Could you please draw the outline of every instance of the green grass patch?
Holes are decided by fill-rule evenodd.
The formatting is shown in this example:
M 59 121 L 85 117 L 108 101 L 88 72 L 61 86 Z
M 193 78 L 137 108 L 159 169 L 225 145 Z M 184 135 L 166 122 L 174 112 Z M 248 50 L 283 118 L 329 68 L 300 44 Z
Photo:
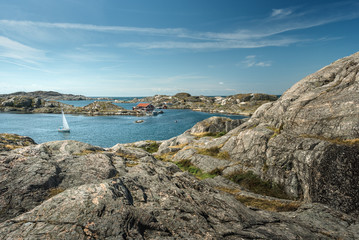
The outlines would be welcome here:
M 211 156 L 222 159 L 227 160 L 231 159 L 229 153 L 225 151 L 221 151 L 219 147 L 212 147 L 210 148 L 197 148 L 197 153 L 199 154 Z
M 154 141 L 150 141 L 150 144 L 147 146 L 141 148 L 150 153 L 152 153 L 157 152 L 159 147 L 159 144 Z
M 273 135 L 269 138 L 273 138 L 280 134 L 283 128 L 283 124 L 281 124 L 279 128 L 278 128 L 271 126 L 267 126 L 267 130 L 268 129 L 274 132 Z
M 221 132 L 207 132 L 199 133 L 191 134 L 197 137 L 198 139 L 204 137 L 209 137 L 218 138 L 223 136 L 228 132 L 223 131 Z
M 188 159 L 185 159 L 175 163 L 182 171 L 186 171 L 190 173 L 199 179 L 213 178 L 218 175 L 207 173 L 202 172 L 202 170 L 194 166 Z
M 258 175 L 255 175 L 252 171 L 242 172 L 244 171 L 239 171 L 225 177 L 229 178 L 228 179 L 236 183 L 252 192 L 263 195 L 268 196 L 285 199 L 289 199 L 289 197 L 285 192 L 283 187 L 278 184 L 269 181 L 265 181 L 261 179 Z

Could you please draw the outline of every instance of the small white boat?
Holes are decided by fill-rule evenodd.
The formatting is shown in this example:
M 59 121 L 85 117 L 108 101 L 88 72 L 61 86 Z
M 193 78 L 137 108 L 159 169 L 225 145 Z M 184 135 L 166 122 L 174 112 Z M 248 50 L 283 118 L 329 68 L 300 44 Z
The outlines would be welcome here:
M 62 116 L 63 126 L 59 127 L 58 131 L 61 132 L 70 132 L 70 129 L 64 113 L 62 109 Z

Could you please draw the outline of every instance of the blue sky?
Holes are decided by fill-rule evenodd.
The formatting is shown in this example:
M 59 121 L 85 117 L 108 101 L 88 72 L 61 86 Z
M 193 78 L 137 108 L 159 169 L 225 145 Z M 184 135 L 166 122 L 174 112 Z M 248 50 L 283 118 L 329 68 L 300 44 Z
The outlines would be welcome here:
M 151 96 L 157 94 L 174 94 L 178 92 L 188 92 L 194 95 L 228 95 L 254 92 L 281 94 L 299 80 L 338 59 L 359 51 L 359 1 L 329 1 L 225 0 L 57 0 L 0 0 L 0 93 L 9 93 L 17 91 L 49 90 L 91 96 Z

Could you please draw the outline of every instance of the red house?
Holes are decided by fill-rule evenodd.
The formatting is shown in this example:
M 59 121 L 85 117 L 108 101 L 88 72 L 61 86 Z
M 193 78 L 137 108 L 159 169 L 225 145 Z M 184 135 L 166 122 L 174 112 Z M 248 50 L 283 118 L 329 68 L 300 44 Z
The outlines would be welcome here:
M 133 110 L 140 110 L 149 111 L 153 111 L 155 108 L 152 104 L 148 103 L 140 103 L 135 107 L 133 107 Z

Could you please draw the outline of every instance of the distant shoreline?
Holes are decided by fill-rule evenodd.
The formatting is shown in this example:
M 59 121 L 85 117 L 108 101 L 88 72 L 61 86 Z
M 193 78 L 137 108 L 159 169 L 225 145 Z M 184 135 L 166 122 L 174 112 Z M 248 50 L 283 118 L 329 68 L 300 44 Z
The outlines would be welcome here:
M 0 95 L 0 111 L 5 112 L 15 111 L 21 113 L 60 113 L 62 108 L 66 114 L 104 115 L 127 115 L 142 116 L 146 113 L 125 109 L 112 103 L 131 103 L 135 104 L 141 102 L 151 103 L 155 108 L 182 109 L 188 109 L 201 112 L 224 114 L 234 115 L 251 116 L 258 107 L 266 103 L 276 101 L 279 96 L 259 93 L 238 94 L 225 97 L 193 96 L 187 93 L 178 93 L 172 96 L 164 95 L 157 95 L 150 97 L 146 97 L 142 98 L 138 97 L 133 98 L 129 97 L 96 98 L 79 95 L 65 94 L 54 92 L 37 91 L 35 92 L 19 92 L 11 94 Z M 58 101 L 80 101 L 87 100 L 94 101 L 93 103 L 83 107 L 76 107 Z

